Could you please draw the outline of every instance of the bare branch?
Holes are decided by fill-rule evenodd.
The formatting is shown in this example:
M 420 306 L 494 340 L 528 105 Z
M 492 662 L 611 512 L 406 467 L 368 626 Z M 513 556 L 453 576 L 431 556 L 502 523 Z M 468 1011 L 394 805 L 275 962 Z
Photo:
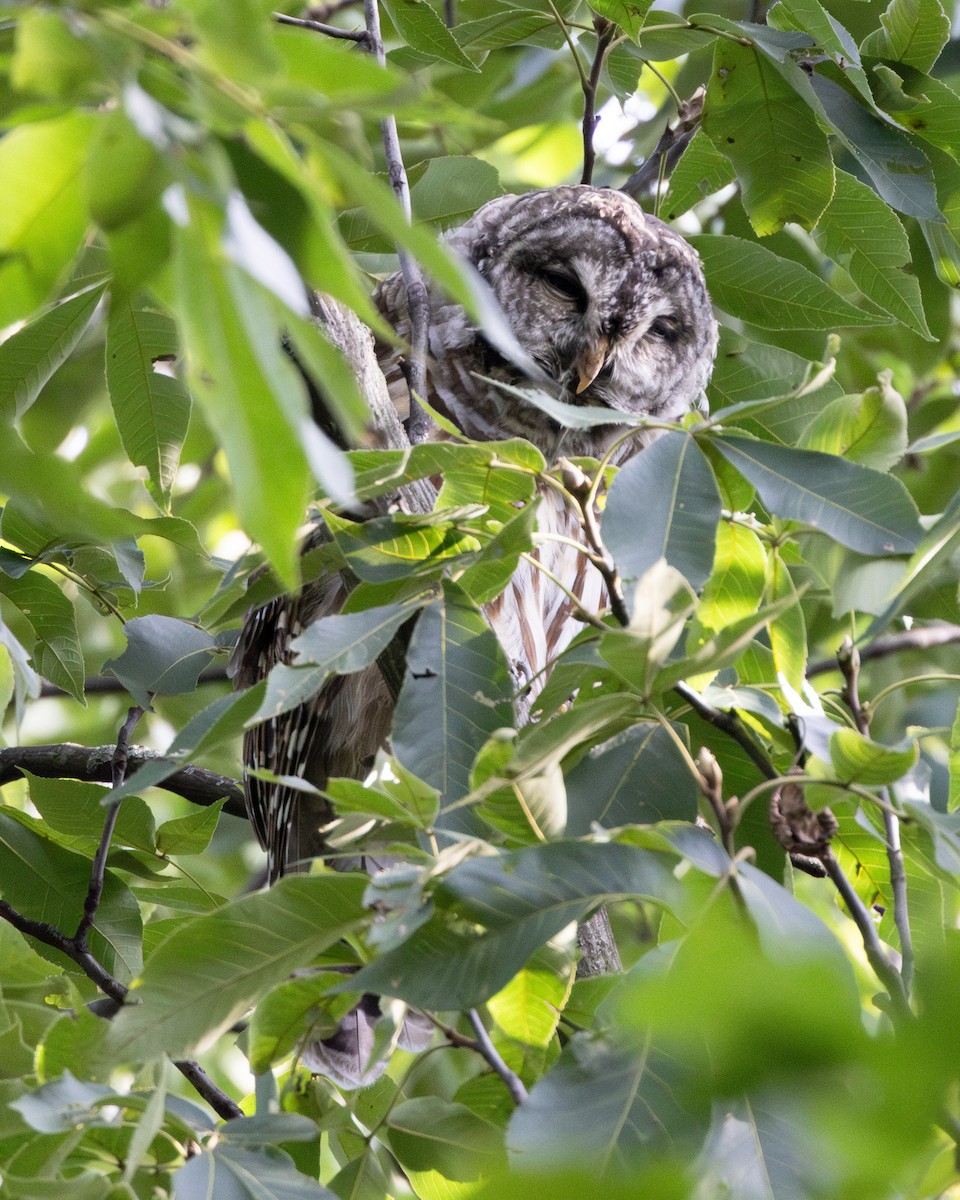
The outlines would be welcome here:
M 900 836 L 899 819 L 894 810 L 888 788 L 881 788 L 880 797 L 884 802 L 882 810 L 885 832 L 885 846 L 889 865 L 894 921 L 899 935 L 901 956 L 901 976 L 905 993 L 908 995 L 913 972 L 914 954 L 909 915 L 906 871 Z M 859 691 L 860 653 L 848 637 L 837 653 L 837 661 L 844 678 L 843 697 L 861 734 L 869 736 L 870 715 L 862 704 Z
M 476 1009 L 470 1009 L 467 1014 L 476 1036 L 479 1051 L 496 1073 L 504 1082 L 516 1104 L 520 1104 L 527 1099 L 528 1092 L 520 1079 L 506 1064 L 494 1046 L 484 1025 Z
M 91 876 L 82 916 L 72 940 L 82 949 L 87 949 L 87 935 L 92 927 L 102 896 L 107 858 L 122 800 L 113 800 L 106 806 L 104 824 L 99 844 L 92 863 Z M 114 790 L 123 783 L 127 772 L 130 735 L 144 713 L 144 708 L 138 705 L 130 707 L 119 732 L 111 764 L 111 782 Z
M 349 40 L 364 46 L 369 45 L 369 36 L 366 30 L 347 30 L 316 20 L 296 17 L 276 12 L 273 15 L 277 23 L 302 28 L 328 36 L 335 39 Z
M 827 874 L 838 889 L 851 916 L 860 932 L 867 958 L 876 975 L 887 990 L 891 1001 L 891 1010 L 901 1017 L 910 1015 L 903 978 L 885 953 L 872 917 L 843 871 L 832 850 L 828 849 L 822 859 Z
M 600 75 L 605 57 L 617 33 L 617 25 L 601 16 L 595 16 L 593 24 L 597 34 L 597 43 L 589 74 L 583 84 L 584 100 L 584 109 L 582 122 L 583 160 L 582 184 L 591 184 L 595 162 L 595 151 L 593 140 L 598 118 L 596 112 L 596 101 Z
M 0 899 L 0 917 L 26 936 L 58 950 L 73 961 L 83 972 L 113 1003 L 102 1008 L 92 1007 L 93 1012 L 108 1019 L 119 1009 L 128 993 L 128 989 L 108 972 L 79 940 L 67 936 L 55 926 L 26 917 L 5 900 Z M 244 1115 L 236 1103 L 212 1082 L 195 1061 L 182 1060 L 174 1063 L 177 1068 L 222 1119 L 228 1120 Z
M 92 782 L 112 782 L 114 746 L 88 747 L 70 743 L 62 743 L 25 747 L 0 748 L 0 787 L 22 777 L 25 772 L 44 778 L 66 778 Z M 208 806 L 227 796 L 224 811 L 234 816 L 247 819 L 242 787 L 236 780 L 193 765 L 180 769 L 155 786 L 179 795 L 196 805 Z M 139 767 L 162 756 L 158 752 L 140 747 L 132 747 L 127 751 L 128 771 L 133 776 Z
M 877 638 L 872 642 L 858 648 L 861 663 L 886 657 L 894 654 L 915 650 L 927 650 L 944 645 L 960 643 L 960 625 L 943 622 L 932 622 L 928 625 L 915 627 L 908 631 Z M 808 665 L 807 672 L 808 677 L 838 670 L 836 657 L 816 661 Z

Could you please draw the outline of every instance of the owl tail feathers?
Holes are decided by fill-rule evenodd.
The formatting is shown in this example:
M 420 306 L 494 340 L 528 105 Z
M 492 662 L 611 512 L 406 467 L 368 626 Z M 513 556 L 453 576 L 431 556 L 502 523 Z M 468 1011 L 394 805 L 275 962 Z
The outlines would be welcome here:
M 393 1046 L 416 1053 L 425 1049 L 431 1042 L 435 1027 L 425 1014 L 411 1010 L 406 1011 L 399 1029 L 391 1036 L 386 1036 L 391 1023 L 383 1020 L 379 997 L 366 993 L 359 1003 L 342 1019 L 336 1032 L 329 1037 L 308 1044 L 302 1053 L 301 1062 L 312 1073 L 325 1076 L 344 1090 L 354 1090 L 368 1086 L 381 1077 L 386 1069 Z

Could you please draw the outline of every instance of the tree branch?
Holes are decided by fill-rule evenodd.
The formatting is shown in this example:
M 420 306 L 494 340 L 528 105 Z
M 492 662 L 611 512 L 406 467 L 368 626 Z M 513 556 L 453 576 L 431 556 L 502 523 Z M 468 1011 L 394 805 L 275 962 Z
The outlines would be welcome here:
M 90 782 L 112 782 L 114 746 L 88 747 L 70 743 L 62 743 L 25 747 L 0 748 L 0 787 L 22 777 L 24 772 L 44 778 L 67 778 Z M 224 811 L 234 816 L 247 819 L 242 787 L 236 780 L 193 765 L 182 768 L 155 786 L 179 795 L 196 805 L 208 806 L 227 796 Z M 130 747 L 127 752 L 128 771 L 133 777 L 140 766 L 163 756 L 157 752 L 140 747 Z
M 508 1067 L 494 1046 L 484 1025 L 476 1009 L 471 1008 L 467 1014 L 477 1039 L 480 1052 L 493 1069 L 506 1085 L 515 1103 L 519 1104 L 526 1100 L 528 1093 L 520 1078 Z
M 111 800 L 106 806 L 104 824 L 99 843 L 92 863 L 91 876 L 84 904 L 84 910 L 72 940 L 82 949 L 87 950 L 87 935 L 92 927 L 102 896 L 107 858 L 122 800 Z M 126 718 L 120 729 L 111 763 L 111 784 L 114 789 L 118 788 L 123 782 L 127 772 L 130 735 L 144 713 L 144 708 L 138 705 L 129 708 Z
M 888 788 L 880 789 L 881 799 L 885 802 L 882 809 L 885 833 L 885 846 L 889 866 L 894 920 L 900 939 L 901 963 L 901 976 L 905 992 L 908 996 L 913 971 L 914 953 L 909 916 L 905 863 L 901 845 L 899 819 L 894 810 Z M 837 653 L 837 661 L 844 678 L 843 697 L 861 734 L 869 737 L 869 714 L 862 704 L 859 692 L 860 654 L 848 637 Z
M 852 918 L 859 929 L 867 958 L 876 975 L 887 990 L 891 1001 L 891 1009 L 899 1016 L 910 1016 L 903 978 L 885 953 L 872 917 L 843 871 L 832 851 L 828 848 L 822 859 L 827 874 L 840 893 Z
M 593 140 L 598 118 L 596 114 L 596 99 L 600 76 L 604 60 L 612 42 L 617 34 L 617 25 L 601 16 L 595 16 L 593 21 L 597 36 L 597 44 L 590 71 L 583 85 L 584 101 L 584 109 L 582 122 L 583 160 L 582 184 L 591 184 L 595 162 L 595 151 Z
M 347 30 L 316 20 L 305 18 L 300 18 L 276 12 L 273 15 L 276 23 L 302 28 L 328 36 L 335 39 L 349 40 L 364 46 L 369 46 L 369 33 L 365 30 Z
M 11 906 L 6 900 L 0 899 L 0 919 L 4 919 L 24 935 L 60 951 L 78 966 L 114 1004 L 104 1009 L 92 1009 L 99 1015 L 109 1019 L 123 1002 L 129 990 L 108 972 L 88 950 L 53 925 L 28 918 Z M 174 1064 L 200 1095 L 222 1119 L 227 1120 L 244 1115 L 235 1102 L 214 1084 L 198 1064 L 191 1060 L 179 1060 Z
M 927 650 L 944 645 L 960 643 L 960 625 L 943 622 L 933 622 L 929 624 L 899 633 L 880 637 L 858 649 L 861 663 L 886 657 L 894 654 L 915 650 Z M 808 678 L 839 669 L 836 656 L 809 664 L 807 670 Z

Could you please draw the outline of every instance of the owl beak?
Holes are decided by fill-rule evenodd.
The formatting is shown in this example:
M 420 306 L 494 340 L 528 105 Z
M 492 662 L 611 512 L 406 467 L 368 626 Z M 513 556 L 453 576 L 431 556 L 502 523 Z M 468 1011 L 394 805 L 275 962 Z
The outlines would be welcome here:
M 607 338 L 601 335 L 596 342 L 588 345 L 578 357 L 575 364 L 579 378 L 576 394 L 580 395 L 591 385 L 604 365 L 609 346 Z

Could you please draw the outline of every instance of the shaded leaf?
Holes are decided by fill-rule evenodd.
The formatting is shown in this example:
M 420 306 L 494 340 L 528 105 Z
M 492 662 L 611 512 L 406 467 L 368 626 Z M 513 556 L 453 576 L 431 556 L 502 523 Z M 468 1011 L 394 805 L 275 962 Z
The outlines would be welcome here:
M 917 546 L 921 533 L 914 504 L 902 484 L 891 476 L 817 452 L 791 449 L 727 435 L 713 439 L 712 444 L 756 487 L 766 507 L 776 515 L 813 526 L 860 553 L 878 555 L 910 552 Z
M 34 402 L 48 381 L 75 349 L 88 325 L 105 289 L 105 282 L 88 286 L 62 300 L 18 330 L 0 344 L 0 419 L 6 423 L 23 414 Z
M 862 53 L 902 62 L 921 71 L 929 71 L 936 62 L 950 35 L 950 19 L 938 0 L 892 0 L 880 18 L 881 27 L 865 39 L 861 47 Z
M 469 775 L 475 757 L 493 731 L 513 723 L 512 688 L 508 666 L 498 640 L 481 613 L 456 584 L 445 581 L 442 599 L 425 608 L 413 632 L 407 654 L 406 670 L 394 717 L 391 742 L 396 759 L 439 792 L 442 804 L 450 805 L 470 791 Z M 469 827 L 469 815 L 462 809 L 446 815 L 441 811 L 440 826 Z
M 208 915 L 199 916 L 178 926 L 149 957 L 134 998 L 138 1003 L 125 1005 L 112 1024 L 107 1048 L 113 1062 L 146 1061 L 163 1052 L 177 1057 L 213 1040 L 236 1020 L 261 994 L 360 923 L 365 877 L 345 875 L 287 877 L 265 893 L 245 896 Z
M 406 942 L 370 963 L 338 990 L 346 991 L 381 990 L 421 1007 L 470 1008 L 494 995 L 521 969 L 537 949 L 604 899 L 616 896 L 643 896 L 666 906 L 680 902 L 680 887 L 672 873 L 673 859 L 668 855 L 621 845 L 557 842 L 528 848 L 500 857 L 475 857 L 455 868 L 444 880 L 437 894 L 438 902 L 454 906 L 457 915 L 486 931 L 451 927 L 439 915 L 418 928 Z
M 106 376 L 115 418 L 128 456 L 134 464 L 146 468 L 158 502 L 167 507 L 190 417 L 190 399 L 179 380 L 156 365 L 171 362 L 177 351 L 175 325 L 166 315 L 137 307 L 115 296 L 111 302 L 106 351 Z
M 611 1046 L 600 1039 L 581 1034 L 569 1042 L 555 1066 L 538 1080 L 524 1104 L 516 1110 L 509 1124 L 507 1139 L 509 1150 L 527 1163 L 580 1162 L 587 1158 L 598 1172 L 627 1167 L 643 1152 L 690 1140 L 691 1146 L 700 1131 L 698 1120 L 683 1109 L 676 1093 L 678 1064 L 648 1044 L 636 1049 Z
M 103 670 L 115 674 L 142 706 L 149 707 L 151 693 L 177 695 L 195 689 L 200 673 L 209 663 L 216 646 L 215 639 L 198 627 L 186 621 L 156 614 L 146 617 L 130 619 L 123 627 L 128 646 L 121 655 L 104 663 Z
M 848 271 L 853 281 L 868 299 L 924 338 L 932 339 L 924 313 L 919 281 L 905 269 L 910 266 L 909 243 L 899 219 L 872 189 L 845 172 L 837 170 L 835 194 L 822 215 L 817 227 L 817 237 L 825 252 Z
M 716 528 L 720 515 L 720 498 L 710 465 L 693 439 L 684 433 L 668 432 L 629 460 L 618 472 L 609 490 L 602 518 L 603 540 L 613 556 L 627 595 L 639 578 L 661 558 L 681 573 L 693 589 L 699 589 L 710 575 L 715 550 Z M 644 512 L 643 522 L 637 522 L 637 512 Z
M 809 270 L 797 263 L 780 257 L 763 247 L 741 238 L 715 235 L 699 235 L 689 239 L 700 254 L 711 296 L 717 305 L 725 311 L 763 329 L 831 329 L 838 326 L 868 326 L 886 323 L 886 319 L 854 307 Z

